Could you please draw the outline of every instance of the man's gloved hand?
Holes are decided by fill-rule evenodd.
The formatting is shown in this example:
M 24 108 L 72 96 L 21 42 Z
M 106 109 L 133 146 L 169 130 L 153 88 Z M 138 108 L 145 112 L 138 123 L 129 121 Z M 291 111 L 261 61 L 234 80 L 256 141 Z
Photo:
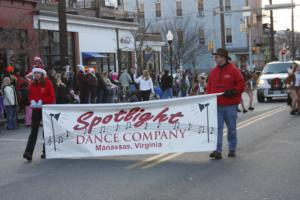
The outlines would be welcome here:
M 33 108 L 37 108 L 37 104 L 35 100 L 31 100 L 31 102 L 30 107 Z
M 225 90 L 223 94 L 224 97 L 229 98 L 233 97 L 237 95 L 237 90 L 233 89 L 229 89 L 231 90 Z
M 37 103 L 37 108 L 42 108 L 42 103 L 43 105 L 42 100 L 39 100 Z

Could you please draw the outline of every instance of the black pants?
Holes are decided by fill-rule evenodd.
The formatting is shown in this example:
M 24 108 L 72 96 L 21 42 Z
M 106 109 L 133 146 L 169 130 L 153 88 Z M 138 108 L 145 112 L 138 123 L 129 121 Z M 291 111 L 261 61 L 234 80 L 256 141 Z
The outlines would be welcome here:
M 42 110 L 39 110 L 33 109 L 32 114 L 32 119 L 31 132 L 28 139 L 26 148 L 25 152 L 27 152 L 31 154 L 32 156 L 36 143 L 38 134 L 40 123 L 42 119 Z M 45 147 L 43 143 L 43 153 L 45 153 Z
M 89 86 L 90 101 L 91 104 L 96 103 L 97 91 L 97 87 L 91 86 Z
M 151 90 L 147 90 L 145 91 L 140 91 L 140 96 L 142 101 L 149 101 L 151 92 Z

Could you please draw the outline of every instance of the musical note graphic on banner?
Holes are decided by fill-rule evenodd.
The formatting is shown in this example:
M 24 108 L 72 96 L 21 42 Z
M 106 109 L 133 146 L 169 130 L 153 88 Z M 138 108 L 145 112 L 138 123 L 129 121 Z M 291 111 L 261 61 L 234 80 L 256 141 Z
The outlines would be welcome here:
M 160 126 L 160 122 L 158 122 L 157 127 L 159 130 Z
M 100 134 L 107 132 L 106 131 L 106 127 L 105 126 L 101 126 L 100 130 Z
M 205 133 L 205 127 L 203 126 L 199 126 L 199 131 L 198 132 L 199 134 L 204 133 Z
M 117 123 L 115 131 L 118 131 L 119 129 L 119 125 Z
M 180 128 L 180 126 L 179 122 L 176 122 L 174 125 L 173 129 L 175 130 Z
M 188 127 L 188 131 L 190 131 L 192 126 L 189 122 Z
M 131 129 L 131 122 L 127 122 L 126 126 L 126 130 Z
M 58 144 L 63 143 L 64 140 L 62 136 L 59 136 L 58 139 L 58 143 L 60 143 Z

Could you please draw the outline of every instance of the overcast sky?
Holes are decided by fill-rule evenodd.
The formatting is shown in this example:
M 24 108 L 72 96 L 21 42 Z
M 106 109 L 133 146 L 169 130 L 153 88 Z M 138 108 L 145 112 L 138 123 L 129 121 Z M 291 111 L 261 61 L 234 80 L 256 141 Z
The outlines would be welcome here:
M 274 29 L 277 30 L 282 30 L 291 29 L 291 9 L 283 9 L 281 10 L 275 10 L 273 11 L 274 21 Z M 295 30 L 300 32 L 300 0 L 294 0 L 294 2 L 296 5 L 298 4 L 294 10 L 294 18 Z M 273 0 L 273 4 L 279 4 L 290 3 L 293 1 L 289 0 Z M 263 18 L 264 23 L 268 23 L 271 21 L 269 20 L 270 12 L 268 11 L 264 11 L 263 14 L 266 15 L 268 15 Z M 262 1 L 263 6 L 269 4 L 269 0 L 262 0 Z

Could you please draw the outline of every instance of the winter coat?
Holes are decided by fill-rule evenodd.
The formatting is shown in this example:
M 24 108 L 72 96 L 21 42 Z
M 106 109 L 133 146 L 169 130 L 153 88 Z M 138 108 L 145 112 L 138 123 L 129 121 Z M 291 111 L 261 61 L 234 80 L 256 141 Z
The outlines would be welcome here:
M 173 87 L 173 78 L 171 76 L 167 75 L 163 75 L 161 79 L 161 89 L 164 91 Z
M 98 85 L 97 77 L 94 75 L 90 73 L 91 74 L 87 74 L 86 76 L 86 80 L 88 84 L 88 87 L 97 87 Z
M 3 102 L 4 106 L 14 106 L 18 105 L 18 103 L 16 91 L 14 86 L 12 85 L 6 85 L 5 87 L 4 85 L 3 92 Z
M 55 103 L 55 99 L 54 88 L 51 81 L 49 79 L 45 78 L 45 83 L 44 85 L 40 82 L 37 83 L 33 82 L 30 84 L 29 89 L 29 101 L 30 103 L 33 99 L 34 100 L 37 102 L 42 99 L 42 103 L 45 104 L 53 104 Z
M 81 71 L 79 71 L 77 75 L 78 85 L 80 91 L 82 91 L 86 90 L 87 86 L 88 88 L 88 83 L 86 79 L 86 75 Z
M 220 94 L 217 98 L 217 104 L 223 106 L 233 105 L 237 105 L 240 103 L 241 99 L 241 95 L 244 90 L 245 86 L 245 83 L 242 75 L 240 71 L 236 66 L 231 63 L 227 63 L 226 65 L 222 67 L 218 65 L 211 70 L 208 80 L 207 88 L 207 92 L 208 94 L 217 93 L 222 93 L 227 90 L 231 90 L 234 89 L 237 91 L 237 95 L 236 95 L 232 97 L 226 97 Z
M 122 87 L 128 87 L 132 82 L 132 80 L 130 76 L 127 72 L 124 72 L 120 75 L 119 80 L 119 81 Z

